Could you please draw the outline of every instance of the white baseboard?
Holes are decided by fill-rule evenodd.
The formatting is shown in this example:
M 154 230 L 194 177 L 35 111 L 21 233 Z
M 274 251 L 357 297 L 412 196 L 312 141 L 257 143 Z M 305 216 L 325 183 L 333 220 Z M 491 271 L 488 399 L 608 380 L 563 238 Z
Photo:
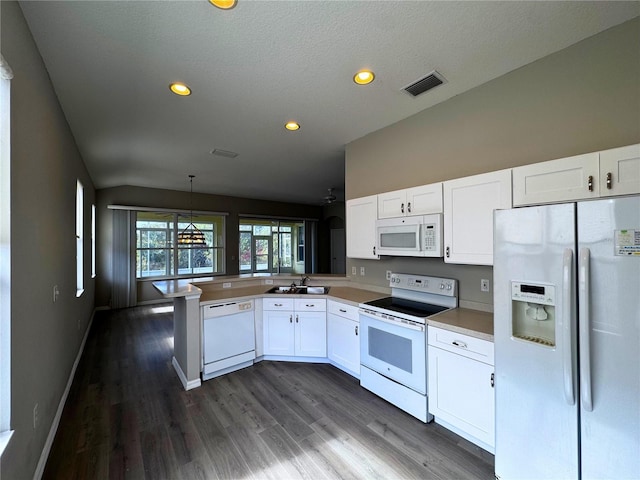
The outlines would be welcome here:
M 55 416 L 53 421 L 34 474 L 34 480 L 41 480 L 50 451 L 54 441 L 64 408 L 75 374 L 78 365 L 85 347 L 86 342 L 97 310 L 102 310 L 102 308 L 96 308 L 93 311 L 78 352 L 68 379 L 67 384 L 62 396 Z
M 187 378 L 178 362 L 174 356 L 172 359 L 172 364 L 185 390 L 188 390 L 202 386 L 201 385 L 201 380 L 199 379 L 188 381 Z

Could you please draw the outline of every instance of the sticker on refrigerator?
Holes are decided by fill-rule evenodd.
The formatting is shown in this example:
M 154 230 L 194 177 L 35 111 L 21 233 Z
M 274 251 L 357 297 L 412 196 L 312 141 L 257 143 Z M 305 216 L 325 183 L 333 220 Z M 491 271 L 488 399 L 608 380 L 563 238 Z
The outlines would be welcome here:
M 615 230 L 615 255 L 622 256 L 640 256 L 640 229 L 628 229 L 624 230 Z

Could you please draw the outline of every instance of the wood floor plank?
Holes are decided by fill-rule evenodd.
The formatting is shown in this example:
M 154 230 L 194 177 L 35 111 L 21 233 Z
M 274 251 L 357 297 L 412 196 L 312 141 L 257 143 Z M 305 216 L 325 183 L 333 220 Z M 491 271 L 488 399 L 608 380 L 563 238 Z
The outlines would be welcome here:
M 285 478 L 292 478 L 313 480 L 326 479 L 325 472 L 317 466 L 294 439 L 286 432 L 282 426 L 276 425 L 259 434 L 266 443 L 268 447 L 278 459 L 284 467 L 287 473 Z
M 150 480 L 257 479 L 422 479 L 493 480 L 493 456 L 435 423 L 424 424 L 359 386 L 357 380 L 330 365 L 263 361 L 253 366 L 203 383 L 200 388 L 184 391 L 171 364 L 173 322 L 171 313 L 154 313 L 154 306 L 97 312 L 76 372 L 42 479 Z

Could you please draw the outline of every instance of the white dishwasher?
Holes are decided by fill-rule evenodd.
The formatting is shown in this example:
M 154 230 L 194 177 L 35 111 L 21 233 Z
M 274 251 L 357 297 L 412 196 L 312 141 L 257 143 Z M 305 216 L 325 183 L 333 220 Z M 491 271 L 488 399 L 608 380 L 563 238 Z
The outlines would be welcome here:
M 255 338 L 254 305 L 253 299 L 242 302 L 231 302 L 204 306 L 202 314 L 203 321 L 202 332 L 202 349 L 203 353 L 202 378 L 206 380 L 252 365 L 255 358 Z

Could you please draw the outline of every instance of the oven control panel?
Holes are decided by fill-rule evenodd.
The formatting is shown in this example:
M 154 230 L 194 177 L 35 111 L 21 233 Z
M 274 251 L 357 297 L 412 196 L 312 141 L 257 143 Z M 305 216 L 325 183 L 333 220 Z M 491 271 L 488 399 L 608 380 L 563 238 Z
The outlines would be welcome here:
M 456 289 L 457 281 L 453 279 L 448 279 L 444 278 L 410 274 L 392 273 L 390 279 L 390 287 L 429 293 L 443 295 L 452 296 L 456 296 Z

